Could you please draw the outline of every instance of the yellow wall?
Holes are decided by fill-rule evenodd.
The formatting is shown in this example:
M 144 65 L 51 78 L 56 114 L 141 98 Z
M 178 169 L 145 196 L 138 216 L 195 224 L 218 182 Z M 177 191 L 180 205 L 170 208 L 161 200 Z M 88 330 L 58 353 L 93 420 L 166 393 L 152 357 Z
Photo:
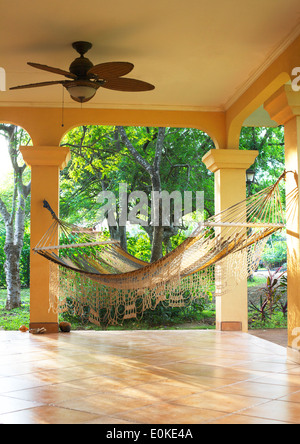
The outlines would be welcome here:
M 151 126 L 155 127 L 160 126 L 171 127 L 196 128 L 206 132 L 213 140 L 216 148 L 224 148 L 226 144 L 225 114 L 221 112 L 198 112 L 184 111 L 124 110 L 107 109 L 71 108 L 66 109 L 64 115 L 64 125 L 62 128 L 61 109 L 53 108 L 17 108 L 19 107 L 3 108 L 0 107 L 0 122 L 9 122 L 23 127 L 30 135 L 33 141 L 33 145 L 44 145 L 59 146 L 62 138 L 70 129 L 82 125 L 113 125 L 136 126 Z

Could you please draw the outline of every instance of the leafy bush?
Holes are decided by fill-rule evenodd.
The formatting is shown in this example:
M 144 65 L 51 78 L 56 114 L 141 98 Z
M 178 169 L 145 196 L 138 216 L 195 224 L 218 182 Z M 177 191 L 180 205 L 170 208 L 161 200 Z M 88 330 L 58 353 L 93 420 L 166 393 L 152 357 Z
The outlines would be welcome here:
M 273 269 L 277 267 L 281 267 L 285 263 L 287 262 L 287 254 L 286 237 L 277 234 L 272 236 L 268 241 L 263 253 L 262 257 L 262 261 L 267 268 Z
M 136 236 L 128 236 L 127 241 L 128 253 L 129 253 L 134 256 L 141 260 L 148 262 L 150 262 L 151 256 L 151 245 L 149 237 L 146 233 L 141 232 Z
M 279 325 L 286 325 L 287 309 L 287 300 L 286 296 L 287 284 L 287 278 L 284 271 L 280 268 L 272 272 L 268 269 L 268 276 L 265 285 L 258 290 L 259 296 L 258 302 L 249 301 L 250 313 L 249 311 L 251 328 L 259 328 L 258 326 L 265 328 L 274 328 Z

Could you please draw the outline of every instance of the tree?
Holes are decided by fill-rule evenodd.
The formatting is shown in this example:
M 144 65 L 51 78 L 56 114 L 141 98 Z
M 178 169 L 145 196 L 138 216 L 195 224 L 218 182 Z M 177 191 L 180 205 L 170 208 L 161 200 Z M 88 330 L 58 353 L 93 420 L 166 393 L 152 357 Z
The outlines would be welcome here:
M 160 192 L 162 189 L 170 193 L 176 190 L 181 192 L 188 191 L 205 191 L 205 209 L 209 215 L 213 214 L 214 203 L 213 190 L 213 175 L 207 170 L 202 162 L 202 157 L 209 149 L 213 148 L 213 143 L 207 135 L 199 130 L 170 128 L 128 127 L 80 127 L 69 133 L 63 143 L 71 148 L 72 154 L 72 162 L 68 169 L 62 173 L 63 180 L 61 184 L 62 196 L 61 213 L 62 217 L 72 217 L 72 213 L 85 217 L 87 213 L 91 222 L 95 214 L 93 208 L 95 197 L 101 191 L 111 190 L 117 197 L 119 192 L 119 184 L 126 182 L 128 186 L 128 195 L 135 190 L 144 191 L 151 202 L 151 191 Z M 172 206 L 170 223 L 168 227 L 148 225 L 141 228 L 147 232 L 152 244 L 152 261 L 162 256 L 162 245 L 167 253 L 173 248 L 171 239 L 178 236 L 182 227 L 175 226 Z M 126 228 L 118 225 L 110 228 L 111 238 L 121 240 L 123 248 L 126 248 Z M 150 222 L 151 210 L 149 206 L 148 211 Z M 119 214 L 119 208 L 117 207 L 117 222 Z M 196 203 L 194 199 L 193 210 Z
M 284 137 L 284 128 L 280 126 L 275 128 L 266 128 L 246 127 L 242 128 L 240 140 L 240 149 L 249 150 L 257 150 L 259 153 L 254 163 L 255 171 L 255 182 L 253 186 L 252 192 L 257 192 L 270 185 L 277 180 L 284 170 L 285 166 Z
M 0 196 L 0 213 L 5 225 L 5 240 L 4 249 L 5 257 L 4 268 L 6 277 L 7 293 L 6 309 L 10 310 L 21 305 L 20 259 L 23 246 L 25 226 L 26 201 L 30 193 L 31 186 L 29 181 L 25 164 L 19 160 L 19 146 L 29 144 L 30 140 L 29 136 L 24 130 L 12 125 L 0 124 L 0 133 L 6 138 L 14 176 L 13 191 L 12 195 L 8 197 Z
M 118 198 L 120 183 L 126 182 L 128 186 L 128 195 L 137 190 L 145 192 L 151 202 L 151 191 L 156 187 L 170 192 L 177 190 L 183 193 L 187 191 L 205 191 L 204 209 L 206 218 L 214 214 L 214 176 L 205 166 L 202 161 L 203 156 L 215 146 L 208 135 L 199 130 L 187 128 L 166 128 L 160 130 L 162 139 L 158 140 L 159 128 L 143 127 L 84 126 L 73 129 L 65 138 L 63 145 L 69 146 L 72 152 L 72 163 L 62 172 L 61 191 L 61 216 L 72 222 L 79 222 L 91 225 L 97 223 L 97 196 L 102 191 L 112 191 Z M 239 148 L 259 150 L 259 156 L 255 162 L 256 182 L 252 187 L 252 192 L 256 192 L 275 182 L 284 168 L 284 151 L 283 128 L 242 128 Z M 177 245 L 187 234 L 183 227 L 173 226 L 174 217 L 171 213 L 170 226 L 159 228 L 163 232 L 162 245 L 163 253 L 167 253 Z M 133 238 L 136 234 L 126 235 L 126 227 L 118 225 L 119 215 L 119 207 L 117 201 L 116 216 L 117 226 L 109 228 L 111 238 L 119 240 L 124 248 L 135 254 Z M 152 246 L 154 242 L 154 228 L 149 222 L 147 226 L 140 227 L 143 248 L 138 257 L 145 259 L 145 246 L 147 239 L 142 231 L 146 232 Z M 157 250 L 156 257 L 161 256 L 161 245 L 160 240 Z M 150 220 L 151 211 L 149 207 L 148 212 Z M 129 201 L 128 210 L 132 204 Z
M 71 149 L 72 155 L 72 161 L 68 168 L 61 173 L 61 198 L 60 213 L 62 218 L 67 219 L 74 224 L 79 222 L 93 226 L 98 223 L 98 213 L 97 197 L 101 191 L 114 191 L 117 196 L 119 183 L 128 180 L 123 173 L 127 173 L 126 169 L 119 168 L 125 153 L 120 153 L 120 148 L 117 133 L 113 127 L 87 126 L 82 126 L 71 131 L 64 139 L 62 146 L 67 146 Z M 120 241 L 122 246 L 126 250 L 127 245 L 126 228 L 119 225 L 115 227 L 110 225 L 109 229 L 111 238 Z M 131 177 L 130 181 L 134 184 L 134 178 Z M 118 222 L 119 218 L 117 213 L 116 221 Z
M 150 177 L 152 189 L 152 192 L 161 193 L 162 189 L 161 182 L 161 174 L 160 170 L 162 158 L 162 154 L 164 139 L 165 139 L 166 129 L 161 127 L 158 130 L 153 136 L 156 141 L 156 145 L 154 157 L 152 163 L 149 163 L 137 150 L 130 141 L 123 127 L 119 126 L 117 128 L 120 134 L 122 141 L 137 163 L 147 172 Z M 154 206 L 154 217 L 161 222 L 153 226 L 151 263 L 162 257 L 162 248 L 164 232 L 164 228 L 161 221 L 162 206 L 160 198 L 158 204 Z

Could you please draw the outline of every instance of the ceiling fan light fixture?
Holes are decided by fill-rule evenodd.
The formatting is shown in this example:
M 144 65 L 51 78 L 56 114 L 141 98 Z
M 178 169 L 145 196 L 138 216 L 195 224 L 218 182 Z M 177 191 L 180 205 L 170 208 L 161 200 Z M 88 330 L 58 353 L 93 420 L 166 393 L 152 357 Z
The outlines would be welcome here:
M 92 86 L 78 85 L 69 85 L 66 87 L 72 99 L 78 101 L 82 103 L 87 101 L 93 98 L 96 93 L 97 89 Z

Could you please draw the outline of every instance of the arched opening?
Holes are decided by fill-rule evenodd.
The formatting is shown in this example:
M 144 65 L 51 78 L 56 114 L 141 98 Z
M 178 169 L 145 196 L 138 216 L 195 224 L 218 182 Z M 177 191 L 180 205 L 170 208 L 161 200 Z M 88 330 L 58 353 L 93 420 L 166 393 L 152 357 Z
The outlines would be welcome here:
M 103 191 L 111 191 L 118 195 L 119 200 L 120 183 L 126 185 L 126 191 L 128 195 L 133 192 L 144 192 L 150 200 L 156 173 L 160 189 L 169 192 L 179 191 L 182 195 L 188 191 L 194 192 L 203 191 L 206 195 L 204 208 L 208 215 L 212 215 L 214 211 L 213 178 L 202 162 L 202 157 L 215 146 L 209 136 L 200 130 L 180 128 L 166 128 L 163 135 L 163 140 L 158 142 L 158 128 L 148 127 L 126 127 L 124 133 L 132 147 L 128 148 L 120 136 L 118 128 L 111 126 L 83 126 L 74 129 L 68 133 L 62 141 L 62 145 L 70 148 L 73 156 L 72 161 L 61 175 L 61 216 L 66 218 L 74 216 L 92 224 L 97 222 L 98 212 L 92 209 L 96 206 L 99 193 Z M 140 227 L 151 227 L 151 207 L 147 208 L 147 215 L 140 219 Z M 124 238 L 120 231 L 111 229 L 111 235 Z M 168 253 L 169 238 L 165 237 L 164 253 Z M 126 222 L 130 225 L 129 214 L 126 214 Z M 158 166 L 159 171 L 154 172 L 154 165 Z M 189 212 L 196 206 L 194 200 Z M 178 229 L 168 234 L 172 237 Z M 126 249 L 126 238 L 123 245 Z
M 86 225 L 99 228 L 99 195 L 103 193 L 113 193 L 115 200 L 113 224 L 108 223 L 108 213 L 104 219 L 104 225 L 100 225 L 109 239 L 120 241 L 122 248 L 137 259 L 149 262 L 154 262 L 172 251 L 186 239 L 198 223 L 196 209 L 197 205 L 202 203 L 207 217 L 214 213 L 214 196 L 213 175 L 205 166 L 202 161 L 203 156 L 215 146 L 207 134 L 197 129 L 169 127 L 162 129 L 150 127 L 81 126 L 70 131 L 61 142 L 62 146 L 70 148 L 73 155 L 71 163 L 61 174 L 61 182 L 60 217 L 73 223 Z M 153 224 L 153 207 L 152 192 L 166 192 L 169 196 L 175 192 L 180 193 L 182 207 L 179 219 L 173 200 L 169 202 L 167 223 L 157 227 Z M 157 232 L 162 228 L 160 238 Z M 204 191 L 204 201 L 200 200 Z

